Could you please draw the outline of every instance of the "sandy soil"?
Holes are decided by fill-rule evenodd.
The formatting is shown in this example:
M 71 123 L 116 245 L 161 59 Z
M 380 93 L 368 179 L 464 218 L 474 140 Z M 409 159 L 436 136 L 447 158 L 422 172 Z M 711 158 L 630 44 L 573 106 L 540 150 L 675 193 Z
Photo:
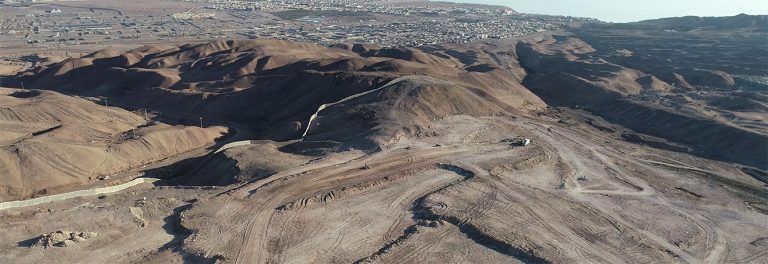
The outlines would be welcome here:
M 767 259 L 768 222 L 764 184 L 740 172 L 734 165 L 627 143 L 592 128 L 524 118 L 451 116 L 434 123 L 438 136 L 401 141 L 387 150 L 368 154 L 354 150 L 315 158 L 299 155 L 289 155 L 304 165 L 281 169 L 268 177 L 220 187 L 138 187 L 130 192 L 101 199 L 89 198 L 59 202 L 44 206 L 0 212 L 0 228 L 5 236 L 0 246 L 0 262 L 29 263 L 87 260 L 91 262 L 205 262 L 244 263 L 285 262 L 427 262 L 431 263 L 462 262 L 649 263 L 670 262 L 704 263 L 743 262 L 764 263 Z M 29 248 L 25 241 L 58 229 L 98 232 L 104 235 L 69 248 Z M 534 143 L 525 147 L 513 147 L 501 141 L 515 136 L 531 137 Z M 136 204 L 146 196 L 146 203 Z
M 1 63 L 0 61 L 0 75 L 12 75 L 17 73 L 25 68 L 25 65 L 21 65 L 13 64 L 6 62 L 2 61 Z

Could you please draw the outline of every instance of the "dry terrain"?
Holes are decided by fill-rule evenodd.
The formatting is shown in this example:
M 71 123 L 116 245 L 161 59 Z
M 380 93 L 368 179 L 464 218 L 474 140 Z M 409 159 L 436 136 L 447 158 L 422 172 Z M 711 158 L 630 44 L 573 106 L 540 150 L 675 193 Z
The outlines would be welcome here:
M 647 32 L 583 28 L 572 33 L 539 34 L 521 38 L 463 45 L 431 45 L 414 48 L 340 44 L 328 47 L 284 40 L 223 40 L 175 47 L 145 46 L 128 50 L 107 49 L 26 70 L 8 79 L 7 84 L 21 89 L 3 89 L 0 98 L 0 139 L 4 139 L 0 170 L 7 197 L 20 198 L 61 186 L 67 190 L 100 186 L 97 177 L 129 172 L 164 178 L 154 184 L 141 184 L 114 194 L 81 197 L 0 211 L 0 263 L 641 263 L 768 263 L 768 135 L 766 131 L 766 70 L 744 59 L 743 45 L 753 47 L 756 35 L 673 35 L 700 44 L 684 54 L 660 51 L 653 43 L 673 43 L 681 40 Z M 725 50 L 701 62 L 699 54 L 714 45 Z M 149 109 L 165 118 L 150 118 L 124 109 Z M 648 67 L 665 59 L 680 59 L 666 68 Z M 217 126 L 194 127 L 200 117 Z
M 36 91 L 2 88 L 0 92 L 0 174 L 3 178 L 0 184 L 0 201 L 4 201 L 57 192 L 111 176 L 211 145 L 227 130 L 222 127 L 212 127 L 208 128 L 173 126 L 157 122 L 145 116 L 115 107 L 106 107 L 87 100 L 71 97 L 48 91 Z
M 548 262 L 567 263 L 593 261 L 615 263 L 701 262 L 715 263 L 735 261 L 763 263 L 766 259 L 768 234 L 765 185 L 727 164 L 626 143 L 587 126 L 568 126 L 561 123 L 509 117 L 477 118 L 461 115 L 438 120 L 433 126 L 438 135 L 423 139 L 403 140 L 387 150 L 371 154 L 351 150 L 319 157 L 281 152 L 286 143 L 260 142 L 223 151 L 224 156 L 238 161 L 238 167 L 257 166 L 266 158 L 252 149 L 283 156 L 274 166 L 272 175 L 248 182 L 220 187 L 181 187 L 137 188 L 119 195 L 63 201 L 37 208 L 3 211 L 2 260 L 19 263 L 62 262 L 141 262 L 164 263 L 173 261 L 243 263 L 280 262 Z M 101 234 L 97 237 L 68 248 L 27 247 L 27 241 L 39 234 L 61 229 Z M 503 140 L 520 135 L 534 139 L 530 146 L 512 146 Z

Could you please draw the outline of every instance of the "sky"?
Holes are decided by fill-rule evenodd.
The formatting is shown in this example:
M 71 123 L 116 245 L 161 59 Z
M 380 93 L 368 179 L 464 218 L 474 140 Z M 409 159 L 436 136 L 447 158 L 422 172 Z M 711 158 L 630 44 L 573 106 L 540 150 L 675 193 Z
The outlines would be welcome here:
M 768 0 L 448 0 L 454 2 L 458 2 L 503 5 L 510 7 L 519 12 L 540 14 L 565 15 L 596 18 L 608 22 L 630 22 L 648 19 L 691 15 L 702 16 L 730 16 L 744 13 L 753 15 L 760 14 L 768 14 Z

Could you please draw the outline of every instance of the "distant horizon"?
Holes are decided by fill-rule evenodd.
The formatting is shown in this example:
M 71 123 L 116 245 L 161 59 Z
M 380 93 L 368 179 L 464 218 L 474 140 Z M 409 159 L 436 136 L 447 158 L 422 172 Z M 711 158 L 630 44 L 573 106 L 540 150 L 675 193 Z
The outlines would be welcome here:
M 758 0 L 735 0 L 727 2 L 716 0 L 678 0 L 674 1 L 662 0 L 647 0 L 637 1 L 617 0 L 613 1 L 591 0 L 584 0 L 577 2 L 570 0 L 470 0 L 440 0 L 440 1 L 507 6 L 519 12 L 524 13 L 595 18 L 607 22 L 622 23 L 670 17 L 695 16 L 709 17 L 734 16 L 742 13 L 754 15 L 768 14 L 768 1 Z

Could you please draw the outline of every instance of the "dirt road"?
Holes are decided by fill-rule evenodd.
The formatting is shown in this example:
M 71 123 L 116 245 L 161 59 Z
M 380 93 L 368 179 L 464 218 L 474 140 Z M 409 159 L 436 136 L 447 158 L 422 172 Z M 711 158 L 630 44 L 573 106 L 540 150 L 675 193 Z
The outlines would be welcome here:
M 193 240 L 185 241 L 184 248 L 219 256 L 234 263 L 340 261 L 431 262 L 486 259 L 493 262 L 510 260 L 567 262 L 594 258 L 606 262 L 689 262 L 721 261 L 723 251 L 736 239 L 727 236 L 745 228 L 759 231 L 766 216 L 739 209 L 726 209 L 726 205 L 735 202 L 732 197 L 722 201 L 723 210 L 731 210 L 746 226 L 717 224 L 723 213 L 711 214 L 701 208 L 706 205 L 693 196 L 685 197 L 680 190 L 662 186 L 674 186 L 690 180 L 690 175 L 649 164 L 641 158 L 646 154 L 638 148 L 609 138 L 547 123 L 472 119 L 462 117 L 450 121 L 455 129 L 440 131 L 440 137 L 419 141 L 402 142 L 391 149 L 367 156 L 350 156 L 347 160 L 315 164 L 310 168 L 289 170 L 241 187 L 236 191 L 191 208 L 189 214 L 196 215 L 182 224 L 198 232 Z M 523 135 L 535 139 L 532 146 L 519 148 L 498 143 L 511 135 Z M 696 191 L 721 195 L 726 190 L 714 188 Z M 471 248 L 470 252 L 449 253 L 463 248 Z M 757 231 L 753 240 L 766 235 Z
M 438 121 L 433 127 L 438 136 L 415 139 L 405 139 L 377 153 L 350 151 L 312 158 L 293 155 L 308 162 L 250 182 L 213 188 L 164 187 L 137 191 L 111 201 L 88 200 L 95 208 L 72 208 L 76 203 L 59 202 L 51 205 L 60 210 L 48 216 L 21 213 L 10 225 L 0 226 L 4 232 L 24 220 L 28 228 L 8 233 L 11 242 L 43 229 L 42 223 L 52 217 L 103 214 L 114 218 L 95 231 L 112 232 L 111 236 L 68 251 L 105 262 L 164 262 L 178 260 L 233 263 L 322 262 L 449 263 L 457 262 L 522 263 L 554 262 L 559 263 L 601 262 L 606 263 L 709 263 L 746 260 L 754 262 L 765 261 L 768 237 L 768 216 L 749 206 L 766 201 L 760 183 L 727 164 L 626 143 L 601 132 L 549 122 L 499 117 L 483 118 L 456 116 Z M 0 260 L 36 261 L 53 253 L 0 245 L 1 252 L 38 252 L 22 258 L 14 253 L 0 254 Z M 150 197 L 144 207 L 145 227 L 124 224 L 135 218 L 124 208 L 140 197 Z M 510 146 L 502 140 L 518 136 L 531 138 L 533 143 L 525 147 Z M 124 247 L 134 248 L 136 254 L 96 256 L 89 252 L 108 252 Z M 135 233 L 150 241 L 138 246 Z M 95 209 L 110 204 L 116 209 Z

